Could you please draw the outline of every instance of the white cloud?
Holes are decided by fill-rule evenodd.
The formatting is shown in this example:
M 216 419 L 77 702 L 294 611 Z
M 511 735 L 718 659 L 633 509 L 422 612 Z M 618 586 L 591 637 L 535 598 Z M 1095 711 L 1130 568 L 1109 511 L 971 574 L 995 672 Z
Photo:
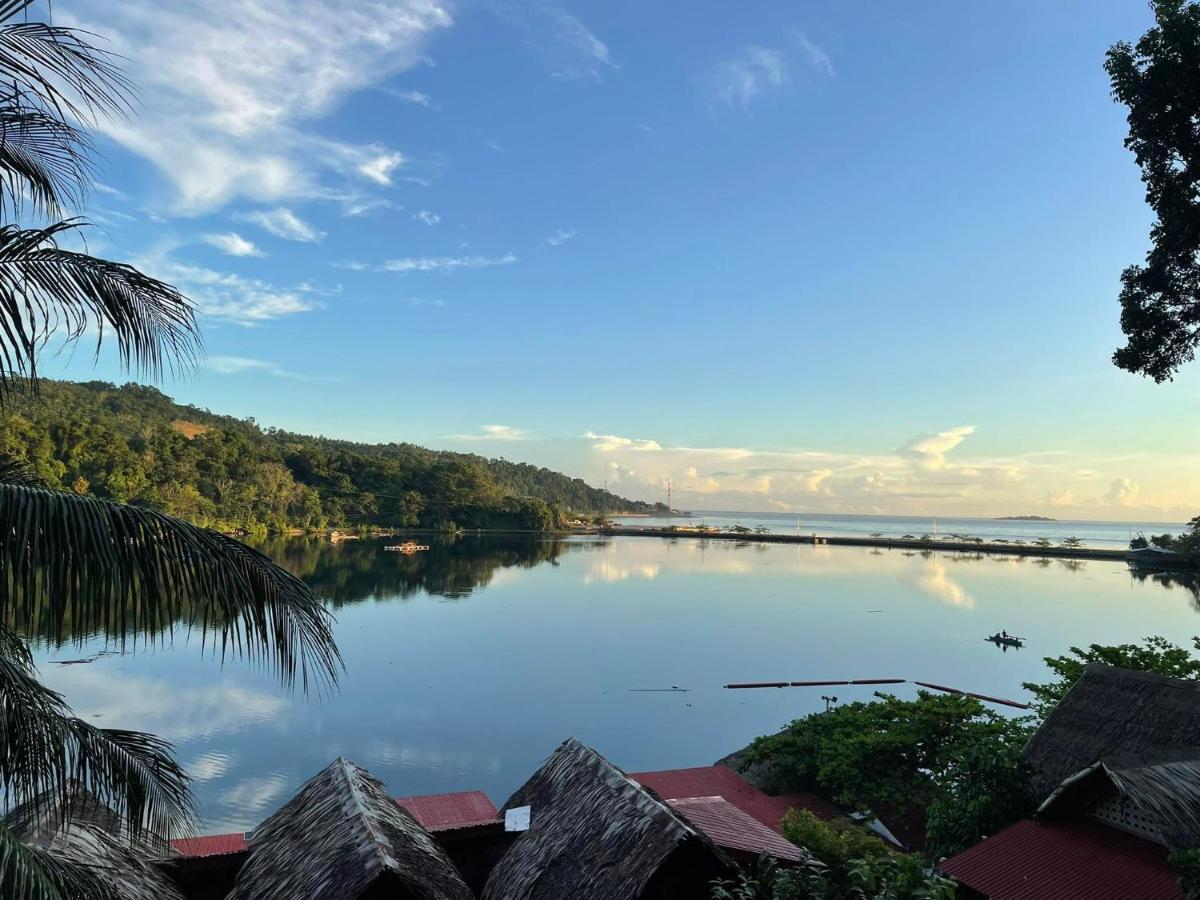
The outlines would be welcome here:
M 309 293 L 298 289 L 286 289 L 258 279 L 253 279 L 179 262 L 163 254 L 136 261 L 138 267 L 175 286 L 191 299 L 200 313 L 237 324 L 250 326 L 314 309 L 317 304 L 304 294 Z
M 267 255 L 252 242 L 242 237 L 234 231 L 225 233 L 208 234 L 203 237 L 205 241 L 228 255 L 239 257 L 262 257 Z
M 229 754 L 217 751 L 208 751 L 183 767 L 194 782 L 204 782 L 222 777 L 229 769 L 232 759 Z
M 565 229 L 559 228 L 551 235 L 545 239 L 547 244 L 554 247 L 560 246 L 565 243 L 574 238 L 577 234 L 576 229 Z
M 936 470 L 944 468 L 946 463 L 945 454 L 956 447 L 968 436 L 974 433 L 975 426 L 961 426 L 940 432 L 922 435 L 912 440 L 902 448 L 901 452 L 913 459 L 918 467 L 927 470 Z
M 376 183 L 384 186 L 392 184 L 392 172 L 404 164 L 405 160 L 404 156 L 398 152 L 382 152 L 360 163 L 357 168 L 359 173 Z
M 445 301 L 440 299 L 430 299 L 413 297 L 408 300 L 409 306 L 420 307 L 434 307 L 443 308 L 447 305 Z
M 494 7 L 500 13 L 523 29 L 527 46 L 540 56 L 554 77 L 566 79 L 588 79 L 599 82 L 606 71 L 618 69 L 607 45 L 577 17 L 569 13 L 552 0 L 505 0 Z
M 593 448 L 602 452 L 609 452 L 626 449 L 638 452 L 650 452 L 662 450 L 661 444 L 653 440 L 635 439 L 608 434 L 597 434 L 589 431 L 583 437 L 593 442 Z
M 413 215 L 413 218 L 420 221 L 429 226 L 432 226 L 440 223 L 441 219 L 439 215 L 429 210 L 423 209 Z
M 348 95 L 423 63 L 431 37 L 453 25 L 447 5 L 435 0 L 254 0 L 253 4 L 231 0 L 126 0 L 119 5 L 97 0 L 77 0 L 69 14 L 59 13 L 62 24 L 80 25 L 100 34 L 127 62 L 128 76 L 139 88 L 140 107 L 135 119 L 101 124 L 107 135 L 125 147 L 151 160 L 171 181 L 179 211 L 194 213 L 215 209 L 239 194 L 261 201 L 320 196 L 330 175 L 347 177 L 346 159 L 365 149 L 320 138 L 313 127 Z
M 220 802 L 237 809 L 239 813 L 254 813 L 264 809 L 273 801 L 284 793 L 288 786 L 287 780 L 281 773 L 273 773 L 269 775 L 248 778 L 222 793 L 219 797 Z
M 529 439 L 529 431 L 502 424 L 480 425 L 480 434 L 463 434 L 449 435 L 452 439 L 462 441 L 523 441 Z
M 413 272 L 448 271 L 508 265 L 518 261 L 516 256 L 510 253 L 502 257 L 469 256 L 451 257 L 412 257 L 392 259 L 385 262 L 376 269 L 379 271 L 394 272 L 405 274 Z
M 303 220 L 289 209 L 283 206 L 272 210 L 261 210 L 241 215 L 240 219 L 257 225 L 272 234 L 283 239 L 301 242 L 320 242 L 325 234 Z
M 746 111 L 752 101 L 770 89 L 778 89 L 789 81 L 789 70 L 783 54 L 777 50 L 755 46 L 745 48 L 737 55 L 718 64 L 711 75 L 710 88 L 714 98 L 731 109 Z
M 1136 505 L 1140 492 L 1140 486 L 1126 478 L 1117 478 L 1111 481 L 1109 490 L 1100 501 L 1106 505 L 1127 507 Z

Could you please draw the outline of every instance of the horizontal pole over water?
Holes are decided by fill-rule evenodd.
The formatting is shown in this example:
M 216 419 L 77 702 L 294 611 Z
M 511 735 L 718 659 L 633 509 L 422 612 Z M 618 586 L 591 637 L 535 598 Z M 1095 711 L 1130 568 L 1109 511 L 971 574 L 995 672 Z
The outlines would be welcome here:
M 797 687 L 817 687 L 847 685 L 871 685 L 908 683 L 908 679 L 892 678 L 878 678 L 876 679 L 787 681 L 731 683 L 724 685 L 724 689 L 747 689 Z M 971 698 L 1024 710 L 1031 709 L 1030 705 L 1006 699 L 963 690 L 939 684 L 914 680 L 912 683 L 921 687 L 953 694 L 966 696 Z

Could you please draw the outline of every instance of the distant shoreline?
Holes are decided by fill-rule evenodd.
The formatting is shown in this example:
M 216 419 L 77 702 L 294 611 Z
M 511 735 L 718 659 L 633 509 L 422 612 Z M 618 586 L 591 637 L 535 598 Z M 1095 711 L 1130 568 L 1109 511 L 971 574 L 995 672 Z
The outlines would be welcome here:
M 1017 515 L 1013 516 L 1005 516 L 995 517 L 994 521 L 1023 521 L 1046 522 L 1057 522 L 1057 519 L 1050 517 L 1035 515 Z

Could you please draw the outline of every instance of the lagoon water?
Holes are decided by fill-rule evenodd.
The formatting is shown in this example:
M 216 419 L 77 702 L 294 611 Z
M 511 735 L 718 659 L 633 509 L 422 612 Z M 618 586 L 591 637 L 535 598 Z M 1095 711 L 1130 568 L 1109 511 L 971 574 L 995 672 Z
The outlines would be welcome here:
M 310 583 L 337 616 L 336 636 L 348 667 L 333 697 L 292 695 L 242 660 L 219 665 L 180 631 L 169 645 L 88 659 L 106 646 L 100 637 L 80 647 L 40 648 L 37 655 L 44 680 L 65 694 L 79 714 L 100 725 L 153 731 L 171 740 L 193 777 L 205 831 L 250 829 L 289 798 L 301 783 L 340 753 L 370 769 L 397 795 L 483 788 L 499 805 L 566 736 L 576 735 L 628 770 L 703 765 L 796 717 L 824 708 L 820 688 L 730 691 L 721 685 L 734 681 L 893 677 L 925 680 L 1021 700 L 1021 682 L 1044 675 L 1041 657 L 1092 642 L 1115 643 L 1158 633 L 1188 646 L 1200 629 L 1197 588 L 1167 579 L 1137 578 L 1122 564 L 830 547 L 651 538 L 473 536 L 431 540 L 431 550 L 411 556 L 383 552 L 384 540 L 331 544 L 310 538 L 273 542 L 265 550 Z M 1002 651 L 982 639 L 1000 628 L 1029 638 L 1026 649 Z M 869 687 L 832 688 L 841 702 L 870 697 Z

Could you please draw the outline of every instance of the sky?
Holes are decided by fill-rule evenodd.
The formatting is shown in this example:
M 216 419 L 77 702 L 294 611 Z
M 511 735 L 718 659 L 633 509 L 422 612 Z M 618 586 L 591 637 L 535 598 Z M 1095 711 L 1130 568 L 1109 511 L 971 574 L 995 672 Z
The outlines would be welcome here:
M 1145 255 L 1151 216 L 1102 65 L 1109 44 L 1139 36 L 1151 22 L 1146 5 L 1128 0 L 877 3 L 863 0 L 762 2 L 482 0 L 55 0 L 53 20 L 90 29 L 120 56 L 139 93 L 135 117 L 100 123 L 98 180 L 84 210 L 94 223 L 87 247 L 175 283 L 197 304 L 208 356 L 197 370 L 159 385 L 179 401 L 301 432 L 368 441 L 402 441 L 547 465 L 640 500 L 673 499 L 681 508 L 935 515 L 1039 514 L 1065 518 L 1183 522 L 1200 512 L 1200 363 L 1164 386 L 1117 370 L 1119 272 Z M 46 376 L 126 381 L 108 349 L 44 361 Z

